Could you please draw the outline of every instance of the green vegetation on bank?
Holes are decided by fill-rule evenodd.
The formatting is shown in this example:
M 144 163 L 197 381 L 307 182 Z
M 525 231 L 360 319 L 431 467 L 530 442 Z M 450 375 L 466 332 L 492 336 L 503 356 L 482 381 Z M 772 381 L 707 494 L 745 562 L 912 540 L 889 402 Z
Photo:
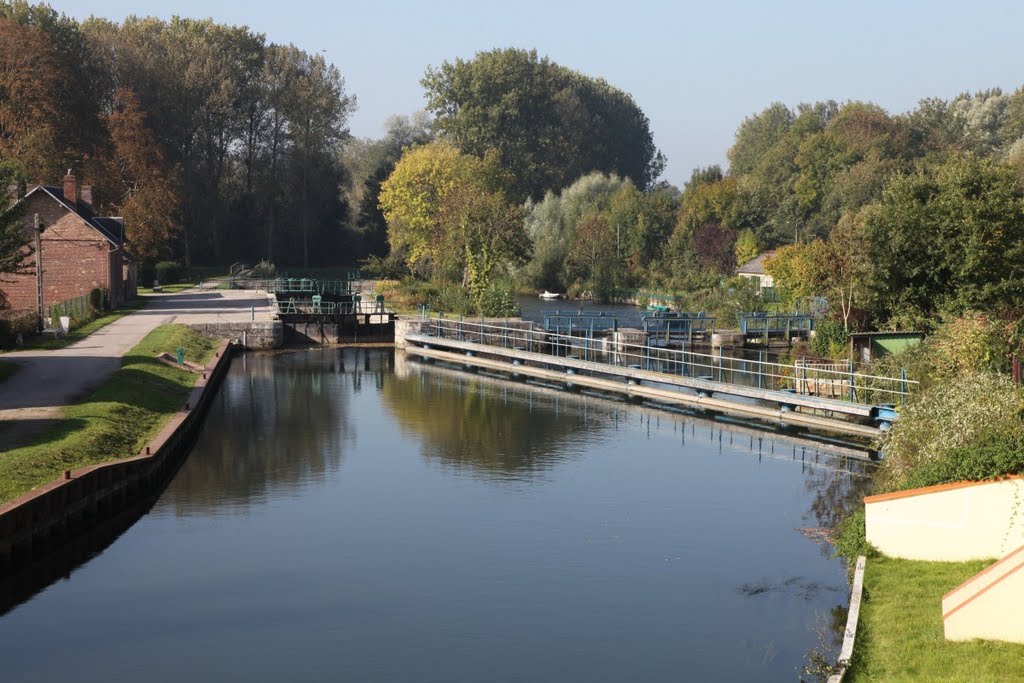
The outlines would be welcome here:
M 218 342 L 180 324 L 157 327 L 123 357 L 121 368 L 102 386 L 84 401 L 66 408 L 62 419 L 46 430 L 29 438 L 24 444 L 5 453 L 0 460 L 0 502 L 8 501 L 61 475 L 64 470 L 120 459 L 136 454 L 173 413 L 180 409 L 191 391 L 198 375 L 159 363 L 155 357 L 160 352 L 173 353 L 179 347 L 184 347 L 187 360 L 204 363 L 212 356 Z
M 959 683 L 1019 681 L 1024 667 L 1024 645 L 986 641 L 946 642 L 943 633 L 941 596 L 992 563 L 987 561 L 957 563 L 912 561 L 878 557 L 868 561 L 865 574 L 865 598 L 862 604 L 853 662 L 846 679 L 852 683 L 875 681 L 886 683 L 940 681 Z
M 1008 376 L 1011 349 L 1020 347 L 1019 324 L 988 314 L 968 313 L 945 320 L 922 344 L 879 362 L 880 373 L 905 366 L 922 384 L 900 411 L 899 419 L 880 444 L 885 456 L 872 481 L 874 494 L 966 480 L 988 480 L 1024 472 L 1024 391 Z M 838 525 L 834 539 L 836 553 L 851 560 L 860 553 L 869 556 L 865 577 L 865 599 L 861 613 L 850 679 L 854 681 L 1018 681 L 1024 668 L 1024 645 L 983 641 L 947 642 L 942 633 L 941 596 L 987 566 L 991 561 L 956 563 L 908 561 L 882 556 L 866 542 L 864 504 L 857 504 Z

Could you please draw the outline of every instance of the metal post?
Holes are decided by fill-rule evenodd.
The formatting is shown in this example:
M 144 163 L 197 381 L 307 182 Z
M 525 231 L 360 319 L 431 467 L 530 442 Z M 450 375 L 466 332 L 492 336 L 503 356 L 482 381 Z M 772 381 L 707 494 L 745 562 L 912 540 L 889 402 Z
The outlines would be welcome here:
M 43 327 L 44 303 L 42 253 L 41 242 L 42 222 L 37 212 L 34 216 L 35 261 L 38 315 L 39 317 L 38 328 L 41 333 Z
M 901 375 L 900 392 L 900 405 L 902 406 L 904 403 L 906 392 L 906 373 L 905 368 L 901 367 L 900 371 Z
M 849 362 L 849 399 L 851 402 L 855 402 L 854 375 L 854 361 L 851 359 Z
M 723 347 L 719 345 L 718 350 L 718 355 L 719 377 L 719 382 L 723 382 Z
M 759 350 L 758 353 L 758 388 L 763 388 L 763 351 Z

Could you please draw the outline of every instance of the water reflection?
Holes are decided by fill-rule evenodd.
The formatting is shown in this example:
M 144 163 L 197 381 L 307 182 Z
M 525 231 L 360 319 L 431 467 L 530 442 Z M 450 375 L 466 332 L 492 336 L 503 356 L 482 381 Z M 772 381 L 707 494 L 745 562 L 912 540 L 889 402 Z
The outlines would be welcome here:
M 204 430 L 195 449 L 218 452 L 219 458 L 202 458 L 183 469 L 165 495 L 178 514 L 209 514 L 215 512 L 239 512 L 279 495 L 295 496 L 339 469 L 347 447 L 357 434 L 350 412 L 350 400 L 366 388 L 378 391 L 392 371 L 392 353 L 361 349 L 324 349 L 290 353 L 245 355 L 235 361 L 208 419 L 224 428 Z
M 154 508 L 84 565 L 35 574 L 59 580 L 0 618 L 0 648 L 5 680 L 358 680 L 522 681 L 795 680 L 806 650 L 817 644 L 814 619 L 845 599 L 844 569 L 798 532 L 808 518 L 828 521 L 827 504 L 846 501 L 862 467 L 846 450 L 740 425 L 406 362 L 389 351 L 327 349 L 237 359 L 188 461 Z
M 500 478 L 525 479 L 542 474 L 561 460 L 579 456 L 588 444 L 598 440 L 605 425 L 589 416 L 575 401 L 551 391 L 547 394 L 525 385 L 449 370 L 410 363 L 408 369 L 384 384 L 381 393 L 382 401 L 402 430 L 421 439 L 421 454 L 430 460 L 455 468 L 470 468 L 480 475 Z

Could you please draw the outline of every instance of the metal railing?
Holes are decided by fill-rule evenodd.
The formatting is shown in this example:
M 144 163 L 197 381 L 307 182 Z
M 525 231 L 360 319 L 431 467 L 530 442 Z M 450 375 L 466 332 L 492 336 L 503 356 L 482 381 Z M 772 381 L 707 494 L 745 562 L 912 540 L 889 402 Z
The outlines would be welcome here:
M 872 406 L 902 404 L 918 382 L 907 379 L 903 371 L 899 377 L 889 377 L 857 372 L 852 361 L 844 366 L 827 367 L 798 360 L 791 364 L 765 361 L 765 351 L 757 351 L 758 359 L 727 357 L 721 348 L 711 353 L 687 350 L 685 343 L 680 349 L 625 342 L 616 335 L 602 338 L 546 331 L 527 321 L 487 322 L 461 319 L 452 320 L 439 318 L 424 320 L 423 333 L 429 336 L 509 349 L 536 352 L 671 375 L 819 397 Z
M 796 314 L 791 315 L 756 313 L 748 314 L 744 313 L 739 315 L 741 331 L 745 334 L 773 334 L 790 336 L 794 333 L 808 333 L 814 329 L 814 318 L 808 315 Z
M 375 315 L 389 313 L 385 308 L 383 299 L 370 301 L 344 301 L 340 302 L 322 301 L 315 297 L 310 299 L 288 299 L 278 300 L 275 305 L 275 312 L 279 315 L 314 315 L 323 316 L 364 314 Z
M 270 293 L 327 294 L 346 294 L 361 292 L 361 281 L 348 279 L 321 280 L 313 278 L 274 278 L 270 279 L 250 278 L 232 278 L 232 287 L 238 289 L 246 289 Z

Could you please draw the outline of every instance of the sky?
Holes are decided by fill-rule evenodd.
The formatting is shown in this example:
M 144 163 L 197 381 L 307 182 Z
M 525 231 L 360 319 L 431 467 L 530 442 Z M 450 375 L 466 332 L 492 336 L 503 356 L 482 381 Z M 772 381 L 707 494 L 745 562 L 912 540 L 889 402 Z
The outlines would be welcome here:
M 1019 35 L 1024 22 L 1024 2 L 932 1 L 787 2 L 779 0 L 717 2 L 530 0 L 497 3 L 457 0 L 358 2 L 171 0 L 49 0 L 54 9 L 80 19 L 93 15 L 118 21 L 131 14 L 168 18 L 175 14 L 247 26 L 276 43 L 292 43 L 309 52 L 322 52 L 344 75 L 348 92 L 356 95 L 359 107 L 349 122 L 353 136 L 381 137 L 385 120 L 392 114 L 409 114 L 425 106 L 420 79 L 428 67 L 497 47 L 533 48 L 560 64 L 600 78 L 631 94 L 650 120 L 655 143 L 669 159 L 664 178 L 681 187 L 695 167 L 727 163 L 726 153 L 742 120 L 778 100 L 794 108 L 799 102 L 871 100 L 895 114 L 905 112 L 925 97 L 951 98 L 960 93 L 998 86 L 1011 92 L 1024 84 L 1024 44 Z

